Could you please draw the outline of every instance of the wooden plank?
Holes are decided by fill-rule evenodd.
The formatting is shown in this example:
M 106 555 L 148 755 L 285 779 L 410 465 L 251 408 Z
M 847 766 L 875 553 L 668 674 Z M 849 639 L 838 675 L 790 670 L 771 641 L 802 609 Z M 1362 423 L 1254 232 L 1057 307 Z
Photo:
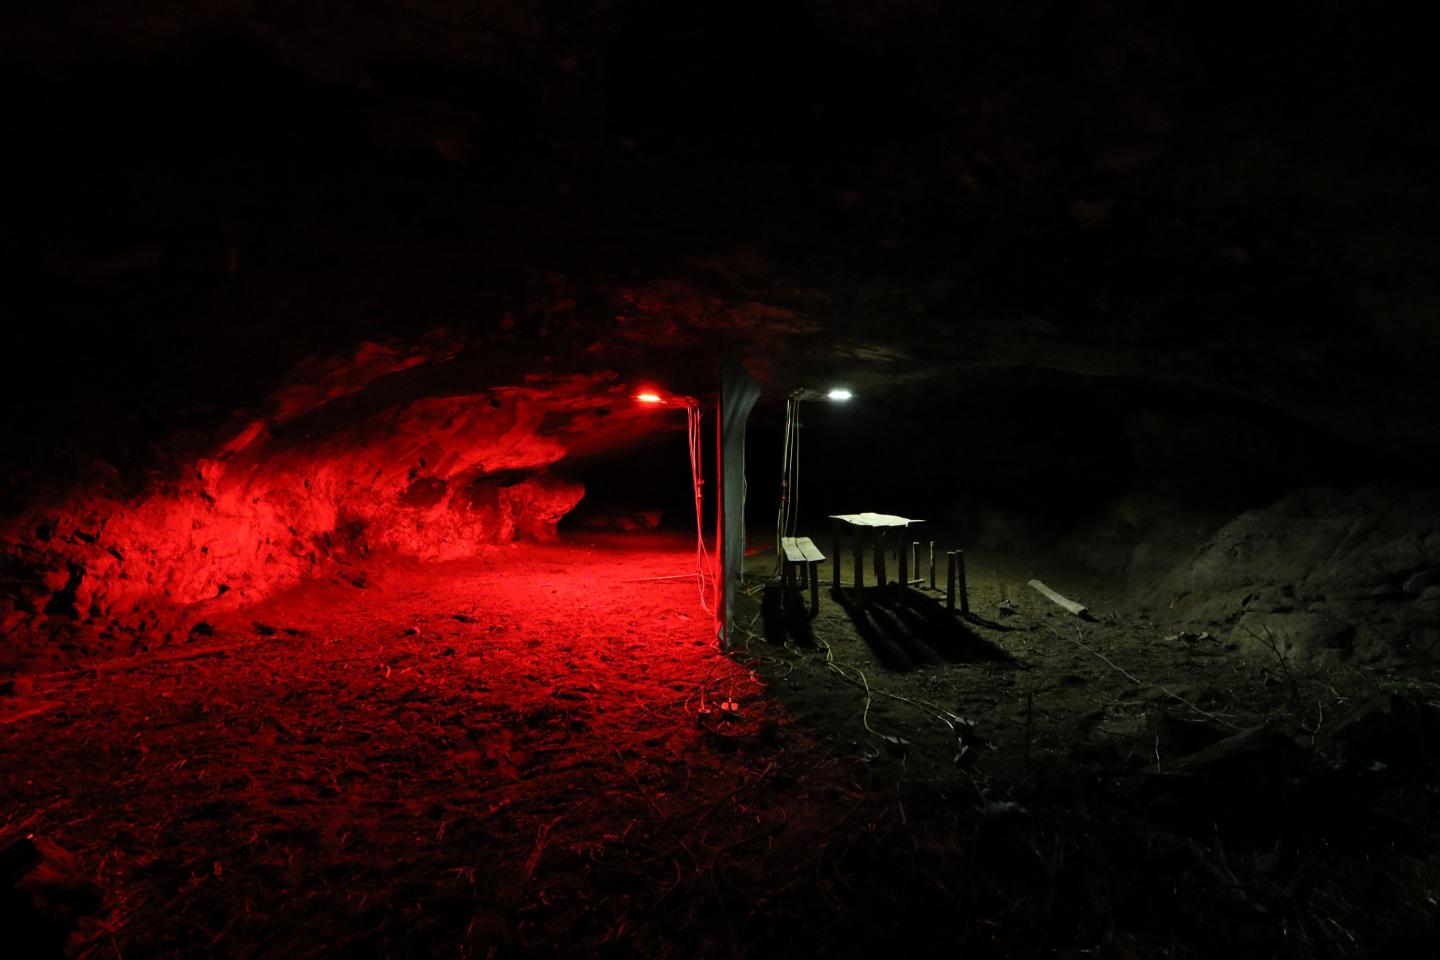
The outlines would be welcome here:
M 783 537 L 782 542 L 782 548 L 788 561 L 794 563 L 819 562 L 825 560 L 824 555 L 819 552 L 810 538 Z
M 832 519 L 842 520 L 855 526 L 872 527 L 907 526 L 912 523 L 919 523 L 924 521 L 899 516 L 874 513 L 866 513 L 843 515 L 831 515 Z
M 810 538 L 798 538 L 797 545 L 807 562 L 820 562 L 826 560 L 825 556 L 821 553 Z
M 1070 613 L 1083 619 L 1088 617 L 1088 610 L 1085 606 L 1067 598 L 1052 589 L 1037 579 L 1031 579 L 1028 585 Z

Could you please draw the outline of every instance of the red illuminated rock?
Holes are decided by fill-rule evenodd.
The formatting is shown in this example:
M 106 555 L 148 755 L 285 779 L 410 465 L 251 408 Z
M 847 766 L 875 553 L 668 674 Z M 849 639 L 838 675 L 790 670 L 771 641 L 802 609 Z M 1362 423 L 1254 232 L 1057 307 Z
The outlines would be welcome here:
M 583 498 L 583 487 L 552 472 L 573 451 L 614 444 L 672 424 L 633 408 L 625 385 L 611 373 L 540 377 L 453 394 L 430 386 L 423 375 L 392 396 L 395 375 L 425 367 L 441 373 L 456 351 L 452 346 L 406 352 L 367 343 L 350 358 L 307 362 L 272 400 L 270 416 L 251 420 L 136 498 L 120 496 L 98 483 L 41 503 L 9 524 L 6 533 L 7 578 L 16 585 L 2 618 L 7 629 L 39 625 L 45 618 L 117 625 L 196 620 L 208 610 L 243 605 L 314 574 L 326 565 L 385 553 L 437 561 L 471 555 L 486 545 L 553 538 L 557 523 Z

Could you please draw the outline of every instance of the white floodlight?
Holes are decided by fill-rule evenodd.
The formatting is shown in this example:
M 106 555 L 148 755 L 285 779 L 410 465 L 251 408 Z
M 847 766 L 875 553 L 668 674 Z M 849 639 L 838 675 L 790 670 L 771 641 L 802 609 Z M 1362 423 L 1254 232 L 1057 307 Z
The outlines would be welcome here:
M 848 388 L 833 388 L 828 391 L 809 387 L 801 387 L 791 392 L 790 399 L 796 401 L 846 401 L 853 398 L 853 394 Z

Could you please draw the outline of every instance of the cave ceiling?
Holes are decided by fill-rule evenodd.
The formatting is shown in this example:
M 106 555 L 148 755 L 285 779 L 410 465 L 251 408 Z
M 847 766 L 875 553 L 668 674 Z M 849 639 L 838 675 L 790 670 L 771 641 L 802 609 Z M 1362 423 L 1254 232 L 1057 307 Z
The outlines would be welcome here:
M 694 392 L 708 388 L 717 351 L 741 354 L 773 396 L 804 382 L 843 381 L 861 392 L 943 391 L 1033 368 L 1118 383 L 1166 383 L 1265 406 L 1377 451 L 1435 447 L 1437 262 L 1434 111 L 1419 111 L 1427 82 L 1418 38 L 1357 4 L 1211 5 L 1190 14 L 1122 3 L 754 2 L 375 2 L 356 6 L 138 1 L 6 14 L 13 148 L 23 172 L 7 259 L 24 267 L 10 350 L 8 453 L 27 469 L 76 450 L 142 475 L 168 456 L 215 456 L 260 427 L 270 448 L 347 431 L 430 398 L 480 397 L 552 383 L 552 423 L 578 455 L 645 435 L 657 421 L 602 431 L 584 413 L 644 380 Z

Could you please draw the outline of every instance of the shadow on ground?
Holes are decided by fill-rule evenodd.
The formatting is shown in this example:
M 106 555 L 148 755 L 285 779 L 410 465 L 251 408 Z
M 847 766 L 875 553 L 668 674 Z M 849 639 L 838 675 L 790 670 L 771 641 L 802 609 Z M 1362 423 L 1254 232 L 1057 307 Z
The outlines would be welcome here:
M 864 588 L 858 605 L 853 588 L 830 589 L 830 598 L 841 607 L 880 663 L 890 671 L 904 672 L 927 666 L 991 661 L 1008 662 L 1012 659 L 1006 651 L 977 634 L 957 613 L 950 611 L 940 602 L 913 589 L 892 585 Z M 788 640 L 802 646 L 814 645 L 814 635 L 800 592 L 782 589 L 778 584 L 765 589 L 762 608 L 766 640 L 773 644 L 782 644 Z

